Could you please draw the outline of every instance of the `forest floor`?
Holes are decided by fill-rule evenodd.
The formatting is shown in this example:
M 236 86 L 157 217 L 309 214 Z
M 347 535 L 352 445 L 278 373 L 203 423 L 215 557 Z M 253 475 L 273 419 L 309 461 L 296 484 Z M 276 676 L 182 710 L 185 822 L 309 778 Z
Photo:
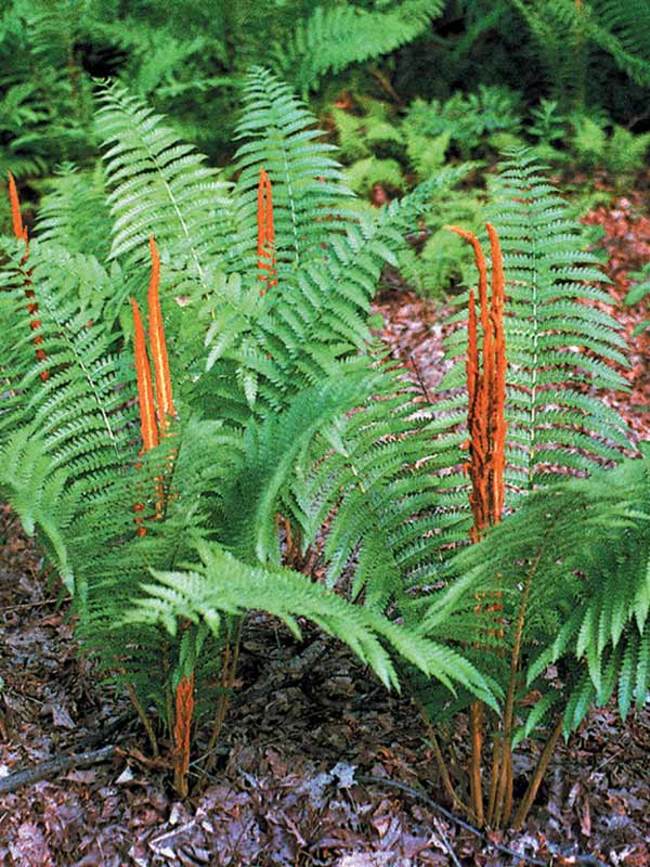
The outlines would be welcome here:
M 248 624 L 234 698 L 223 735 L 218 766 L 203 787 L 182 804 L 174 797 L 166 771 L 140 751 L 145 739 L 127 701 L 100 683 L 89 661 L 78 654 L 66 606 L 56 604 L 56 592 L 41 575 L 38 556 L 6 508 L 0 515 L 0 783 L 10 773 L 60 756 L 110 744 L 118 747 L 110 761 L 72 769 L 0 797 L 0 864 L 27 866 L 121 867 L 125 865 L 331 865 L 338 867 L 415 867 L 419 865 L 599 864 L 650 865 L 650 711 L 632 713 L 623 724 L 612 706 L 594 712 L 556 756 L 523 832 L 480 836 L 437 810 L 434 802 L 444 804 L 431 754 L 410 699 L 387 694 L 346 650 L 307 626 L 300 644 L 265 616 L 253 617 Z M 618 199 L 610 208 L 599 208 L 587 219 L 604 227 L 614 313 L 624 325 L 630 344 L 629 393 L 605 395 L 629 420 L 638 440 L 650 435 L 650 339 L 631 334 L 644 312 L 623 306 L 629 274 L 650 259 L 650 223 L 640 198 Z M 439 306 L 402 291 L 383 294 L 375 305 L 386 321 L 381 333 L 395 355 L 407 363 L 425 393 L 433 391 L 444 367 Z M 462 767 L 469 735 L 462 724 L 447 735 L 445 746 L 453 770 Z M 518 756 L 514 774 L 522 784 L 536 761 L 536 746 L 528 744 Z

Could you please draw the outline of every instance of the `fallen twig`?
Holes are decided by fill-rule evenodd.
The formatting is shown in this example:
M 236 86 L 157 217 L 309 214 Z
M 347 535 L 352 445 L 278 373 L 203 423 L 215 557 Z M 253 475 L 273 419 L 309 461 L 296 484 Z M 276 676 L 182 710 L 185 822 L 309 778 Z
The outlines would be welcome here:
M 0 607 L 0 612 L 4 613 L 27 608 L 33 608 L 56 603 L 58 600 L 58 596 L 45 599 L 32 601 L 29 602 Z
M 0 795 L 11 793 L 24 786 L 32 784 L 55 775 L 60 775 L 72 769 L 89 767 L 106 761 L 115 756 L 118 748 L 114 745 L 108 745 L 96 750 L 59 757 L 39 764 L 34 767 L 12 773 L 5 777 L 0 779 Z

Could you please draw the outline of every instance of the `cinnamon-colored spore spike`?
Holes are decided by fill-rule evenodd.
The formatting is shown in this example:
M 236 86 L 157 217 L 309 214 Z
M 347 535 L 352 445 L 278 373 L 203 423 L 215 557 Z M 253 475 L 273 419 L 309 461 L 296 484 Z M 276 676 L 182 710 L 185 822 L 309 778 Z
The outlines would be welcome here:
M 505 444 L 506 436 L 505 406 L 506 390 L 506 353 L 504 323 L 503 318 L 505 298 L 505 281 L 502 252 L 497 232 L 490 223 L 485 223 L 490 240 L 492 264 L 492 303 L 491 318 L 495 341 L 494 404 L 494 470 L 495 478 L 493 511 L 497 521 L 501 517 L 504 505 Z
M 156 388 L 156 407 L 161 436 L 166 432 L 169 418 L 175 415 L 167 348 L 159 295 L 160 281 L 160 258 L 154 237 L 150 236 L 149 245 L 151 260 L 151 273 L 148 292 L 149 333 Z
M 505 444 L 505 396 L 506 362 L 503 316 L 505 284 L 501 251 L 497 234 L 492 224 L 487 224 L 492 260 L 492 293 L 490 306 L 487 297 L 487 265 L 479 240 L 473 233 L 454 226 L 447 227 L 472 245 L 479 276 L 478 290 L 482 336 L 482 368 L 479 359 L 476 309 L 474 291 L 469 292 L 467 358 L 466 362 L 468 403 L 469 460 L 468 469 L 471 482 L 470 501 L 473 519 L 470 537 L 472 542 L 477 542 L 486 528 L 501 521 L 504 502 Z M 483 824 L 484 812 L 481 776 L 483 738 L 483 710 L 480 702 L 473 702 L 470 709 L 471 753 L 469 777 L 472 810 L 479 824 Z M 488 629 L 488 635 L 503 640 L 502 593 L 497 591 L 486 605 L 485 594 L 478 595 L 476 613 L 489 612 L 494 625 Z
M 505 395 L 506 361 L 503 319 L 505 284 L 501 249 L 496 231 L 489 222 L 486 226 L 490 240 L 492 264 L 492 292 L 489 304 L 487 294 L 487 265 L 480 242 L 474 233 L 455 226 L 447 227 L 472 245 L 479 276 L 478 288 L 482 334 L 482 370 L 479 360 L 476 314 L 474 292 L 470 291 L 468 312 L 467 383 L 469 401 L 468 414 L 469 444 L 470 449 L 469 472 L 472 485 L 470 500 L 474 521 L 471 533 L 472 541 L 477 541 L 487 527 L 500 521 L 504 504 L 505 438 L 506 431 L 505 414 Z
M 12 220 L 12 227 L 15 237 L 25 243 L 25 251 L 20 264 L 24 265 L 29 257 L 29 241 L 27 229 L 23 223 L 18 192 L 13 174 L 9 170 L 8 175 L 8 188 Z M 35 296 L 31 281 L 31 271 L 28 271 L 24 281 L 25 289 L 25 295 L 30 301 L 27 308 L 29 314 L 34 315 L 38 313 L 39 307 L 37 302 L 33 300 Z M 43 349 L 36 349 L 35 354 L 37 361 L 45 360 L 48 356 Z M 30 321 L 30 328 L 34 331 L 41 327 L 40 319 L 36 318 Z M 42 370 L 39 375 L 42 381 L 47 381 L 50 373 L 46 370 Z M 42 336 L 36 335 L 32 342 L 37 346 L 43 342 Z
M 15 237 L 23 240 L 27 243 L 28 239 L 26 226 L 25 228 L 23 224 L 19 198 L 15 181 L 13 174 L 9 170 L 8 175 L 8 186 L 12 220 L 12 226 Z
M 271 181 L 266 171 L 261 167 L 258 186 L 257 203 L 257 222 L 258 236 L 257 245 L 258 267 L 260 272 L 259 279 L 267 285 L 260 291 L 260 295 L 264 295 L 267 288 L 277 285 L 276 273 L 275 242 L 275 237 Z
M 175 754 L 174 768 L 175 772 L 175 789 L 181 797 L 186 797 L 188 791 L 187 776 L 189 768 L 191 727 L 194 707 L 194 672 L 188 676 L 183 676 L 177 686 L 175 698 L 175 715 L 174 732 Z
M 142 438 L 144 453 L 158 445 L 159 439 L 156 417 L 151 371 L 146 349 L 146 339 L 139 308 L 136 300 L 132 297 L 131 304 L 133 313 L 134 331 L 134 345 L 135 363 Z

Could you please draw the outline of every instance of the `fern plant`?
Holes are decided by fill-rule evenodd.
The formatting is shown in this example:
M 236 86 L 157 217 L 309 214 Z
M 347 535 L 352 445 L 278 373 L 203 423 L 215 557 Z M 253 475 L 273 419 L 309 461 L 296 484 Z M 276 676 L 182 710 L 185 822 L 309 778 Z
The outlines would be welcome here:
M 617 572 L 609 562 L 601 573 L 582 547 L 574 560 L 559 538 L 579 531 L 593 549 L 594 540 L 574 511 L 562 513 L 578 485 L 541 492 L 557 476 L 586 475 L 605 462 L 617 462 L 629 443 L 624 422 L 586 390 L 623 387 L 622 377 L 604 362 L 624 364 L 616 322 L 592 303 L 608 297 L 587 282 L 603 279 L 592 256 L 581 252 L 579 232 L 566 217 L 565 205 L 541 174 L 533 157 L 524 151 L 510 156 L 495 186 L 494 225 L 488 223 L 493 281 L 492 306 L 487 305 L 487 263 L 479 241 L 472 233 L 451 226 L 473 245 L 479 277 L 480 315 L 474 312 L 474 292 L 470 291 L 468 329 L 456 332 L 449 342 L 452 352 L 462 345 L 465 359 L 452 370 L 442 387 L 459 386 L 467 377 L 467 391 L 436 406 L 439 412 L 455 413 L 468 404 L 469 481 L 463 484 L 450 447 L 446 499 L 438 499 L 449 519 L 439 534 L 443 549 L 457 548 L 464 535 L 476 543 L 450 560 L 449 589 L 433 597 L 429 634 L 462 635 L 471 659 L 483 658 L 483 669 L 501 684 L 506 697 L 501 718 L 495 718 L 474 701 L 470 705 L 471 755 L 468 769 L 469 793 L 458 794 L 437 746 L 441 776 L 451 799 L 482 825 L 521 824 L 530 808 L 563 726 L 567 732 L 580 722 L 597 693 L 601 697 L 599 671 L 609 657 L 606 638 L 591 646 L 592 692 L 579 666 L 589 639 L 585 630 L 573 656 L 568 643 L 554 643 L 565 617 L 570 617 L 585 586 L 577 570 L 586 570 L 589 580 L 609 582 Z M 530 735 L 555 705 L 561 711 L 525 797 L 518 808 L 513 801 L 514 787 L 512 749 L 522 737 Z M 525 672 L 537 648 L 553 644 L 556 661 L 566 651 L 567 676 L 561 690 L 539 679 L 543 666 Z M 428 721 L 440 720 L 464 707 L 462 702 L 448 702 L 416 680 L 416 694 Z M 626 622 L 636 616 L 640 633 L 645 627 L 644 578 L 640 578 L 637 600 L 606 590 L 608 601 Z M 499 523 L 505 510 L 515 515 L 505 520 L 522 557 L 498 543 L 507 531 L 499 527 L 481 541 L 487 526 Z M 644 526 L 632 523 L 619 545 L 642 551 Z M 533 681 L 539 698 L 522 727 L 516 721 Z M 645 496 L 642 463 L 634 460 L 621 474 L 641 472 L 632 499 Z M 486 582 L 466 595 L 473 574 L 480 572 Z M 457 429 L 441 436 L 441 444 L 457 442 Z M 616 646 L 620 637 L 606 623 L 603 627 Z M 593 481 L 584 488 L 595 493 L 602 482 Z M 542 522 L 535 510 L 548 507 Z M 476 573 L 464 565 L 481 562 Z M 485 373 L 479 373 L 479 345 Z M 543 566 L 552 557 L 557 568 Z M 565 578 L 574 569 L 572 586 Z M 452 609 L 459 619 L 446 619 Z M 554 496 L 563 507 L 554 510 Z M 610 508 L 599 500 L 598 509 Z
M 177 142 L 163 121 L 117 85 L 100 96 L 99 127 L 106 139 L 106 182 L 114 219 L 109 272 L 98 260 L 95 239 L 78 237 L 70 252 L 62 245 L 74 219 L 79 197 L 105 220 L 105 208 L 69 170 L 38 224 L 45 236 L 25 249 L 24 229 L 4 245 L 2 310 L 7 336 L 0 364 L 8 388 L 0 417 L 3 455 L 1 488 L 31 530 L 36 529 L 71 593 L 79 618 L 79 633 L 107 673 L 128 691 L 155 752 L 165 726 L 173 742 L 170 757 L 178 793 L 186 794 L 191 726 L 211 706 L 214 719 L 211 747 L 219 733 L 234 678 L 243 614 L 256 606 L 279 616 L 295 629 L 297 616 L 305 616 L 347 643 L 390 686 L 398 684 L 390 647 L 414 666 L 450 685 L 459 681 L 494 704 L 489 684 L 456 650 L 411 635 L 385 615 L 383 603 L 358 607 L 284 566 L 275 522 L 279 511 L 313 534 L 317 529 L 303 508 L 302 482 L 336 452 L 361 461 L 362 448 L 411 425 L 408 401 L 401 418 L 377 419 L 376 393 L 386 393 L 394 410 L 403 399 L 397 376 L 367 355 L 369 303 L 385 258 L 402 243 L 400 231 L 425 204 L 427 191 L 363 224 L 346 209 L 349 193 L 339 185 L 339 168 L 313 139 L 312 118 L 278 81 L 256 69 L 249 79 L 248 111 L 240 131 L 249 138 L 240 151 L 241 177 L 235 188 L 219 182 L 192 148 Z M 277 232 L 277 276 L 260 295 L 260 218 L 270 244 L 272 214 Z M 273 181 L 273 211 L 251 208 L 252 177 L 259 177 L 263 159 Z M 379 492 L 403 474 L 397 447 L 391 447 L 381 471 L 365 487 Z M 170 373 L 150 378 L 161 361 L 161 315 L 184 340 L 169 340 Z M 40 358 L 35 362 L 30 313 L 23 308 L 26 290 L 36 298 Z M 179 419 L 167 418 L 160 382 L 170 380 Z M 342 445 L 348 412 L 367 419 L 346 437 L 353 447 Z M 150 351 L 139 318 L 147 283 Z M 113 292 L 122 280 L 133 295 L 134 322 L 125 309 L 125 291 Z M 231 574 L 230 591 L 217 591 L 216 574 Z M 365 587 L 375 547 L 361 558 Z M 140 438 L 132 398 L 139 393 Z M 207 228 L 222 217 L 222 231 L 213 235 Z M 136 601 L 143 581 L 148 598 Z M 136 379 L 129 345 L 133 334 Z M 348 533 L 346 552 L 357 544 Z
M 476 617 L 476 598 L 500 598 L 499 622 L 508 625 L 523 622 L 519 637 L 521 657 L 513 694 L 513 726 L 509 736 L 514 747 L 541 727 L 547 740 L 518 803 L 509 794 L 500 816 L 491 790 L 488 808 L 490 823 L 509 822 L 516 828 L 522 825 L 533 803 L 559 738 L 577 729 L 591 707 L 607 704 L 616 689 L 619 710 L 624 719 L 634 704 L 641 710 L 648 696 L 650 639 L 648 564 L 649 493 L 648 454 L 642 459 L 624 460 L 614 471 L 597 471 L 590 479 L 565 481 L 532 494 L 479 544 L 467 547 L 448 563 L 450 590 L 437 596 L 422 622 L 425 633 L 442 634 L 455 631 L 485 653 L 486 644 L 495 644 L 495 633 Z M 509 642 L 493 653 L 493 667 L 505 666 L 512 658 L 513 648 Z M 496 751 L 505 749 L 497 734 Z M 445 712 L 454 713 L 452 702 Z

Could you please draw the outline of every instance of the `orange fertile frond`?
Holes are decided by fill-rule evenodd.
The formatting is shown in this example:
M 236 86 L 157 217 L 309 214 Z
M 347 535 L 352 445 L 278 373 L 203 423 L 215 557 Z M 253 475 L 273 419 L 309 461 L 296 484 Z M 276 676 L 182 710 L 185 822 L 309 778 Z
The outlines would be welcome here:
M 504 475 L 505 469 L 505 441 L 507 428 L 505 418 L 506 374 L 507 359 L 503 315 L 505 299 L 505 281 L 502 252 L 497 232 L 491 224 L 487 223 L 486 226 L 490 240 L 492 264 L 492 307 L 491 316 L 495 339 L 494 411 L 494 463 L 495 485 L 493 511 L 496 521 L 500 520 L 503 511 L 505 495 Z
M 468 338 L 466 367 L 469 404 L 470 408 L 473 406 L 478 384 L 479 370 L 478 353 L 476 309 L 474 291 L 470 289 L 468 307 Z
M 480 242 L 474 233 L 453 225 L 449 225 L 445 228 L 455 233 L 467 241 L 472 245 L 475 259 L 475 263 L 479 273 L 479 282 L 478 291 L 481 316 L 481 323 L 484 330 L 487 330 L 488 307 L 487 309 L 487 265 Z
M 152 379 L 149 361 L 147 356 L 145 335 L 138 304 L 132 297 L 131 301 L 134 325 L 134 349 L 141 428 L 143 447 L 145 452 L 158 445 L 159 440 L 156 422 Z
M 152 265 L 148 293 L 149 330 L 151 350 L 155 375 L 158 420 L 161 434 L 165 431 L 169 417 L 175 415 L 165 334 L 159 296 L 160 276 L 160 259 L 154 237 L 150 236 L 149 245 Z
M 195 681 L 194 672 L 188 676 L 183 676 L 177 686 L 175 698 L 175 721 L 174 726 L 175 760 L 174 764 L 175 778 L 175 787 L 178 793 L 184 798 L 187 794 L 187 776 L 189 768 L 191 727 L 194 709 L 194 691 Z
M 26 229 L 23 224 L 20 206 L 20 202 L 14 177 L 12 173 L 8 171 L 8 185 L 12 219 L 12 225 L 14 234 L 17 239 L 21 239 L 27 242 L 28 238 Z
M 261 167 L 257 201 L 257 218 L 258 238 L 257 242 L 258 268 L 261 272 L 258 278 L 266 283 L 269 287 L 277 285 L 276 275 L 275 240 L 272 194 L 272 188 L 269 176 L 265 170 Z M 260 294 L 264 294 L 266 290 L 262 290 Z
M 506 362 L 503 316 L 505 285 L 502 256 L 498 237 L 493 225 L 486 225 L 490 240 L 492 260 L 492 295 L 490 308 L 487 297 L 487 266 L 480 243 L 474 234 L 454 226 L 446 227 L 472 244 L 479 275 L 480 314 L 482 330 L 482 370 L 479 362 L 477 324 L 474 292 L 470 289 L 468 318 L 467 371 L 469 451 L 469 473 L 472 485 L 470 503 L 474 519 L 471 535 L 472 541 L 478 541 L 484 529 L 500 520 L 504 502 L 505 438 L 506 431 L 505 414 L 505 396 Z
M 25 252 L 21 260 L 21 266 L 25 265 L 29 257 L 29 246 L 27 229 L 24 225 L 22 219 L 19 196 L 13 174 L 9 170 L 8 175 L 8 188 L 12 219 L 12 226 L 15 237 L 25 242 Z M 25 295 L 29 300 L 27 309 L 30 316 L 38 314 L 39 306 L 35 299 L 35 293 L 31 286 L 31 271 L 28 270 L 24 279 Z M 41 321 L 37 318 L 30 320 L 30 330 L 37 331 L 41 326 Z M 41 361 L 47 358 L 45 351 L 38 348 L 35 352 L 37 361 Z M 42 381 L 47 381 L 50 373 L 46 370 L 42 370 L 39 375 Z M 42 336 L 38 335 L 33 340 L 34 345 L 39 346 L 43 341 Z

